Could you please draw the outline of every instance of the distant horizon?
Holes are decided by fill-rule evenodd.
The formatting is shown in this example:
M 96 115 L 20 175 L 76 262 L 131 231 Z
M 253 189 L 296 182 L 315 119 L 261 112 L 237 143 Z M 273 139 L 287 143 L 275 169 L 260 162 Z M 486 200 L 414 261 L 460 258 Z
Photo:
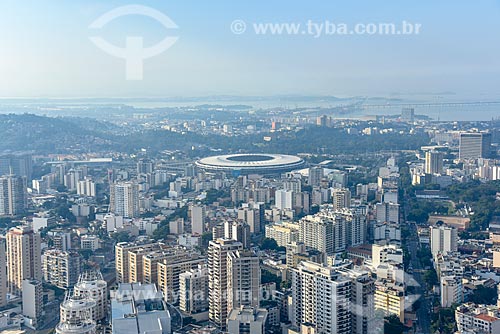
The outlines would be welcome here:
M 307 3 L 278 1 L 231 2 L 220 0 L 198 3 L 142 1 L 132 7 L 127 1 L 75 0 L 70 2 L 35 2 L 27 6 L 11 1 L 0 4 L 0 29 L 6 33 L 0 36 L 2 51 L 0 58 L 0 96 L 11 98 L 103 98 L 143 97 L 258 96 L 314 95 L 347 97 L 360 96 L 377 96 L 381 97 L 426 95 L 437 96 L 452 92 L 454 97 L 480 99 L 500 97 L 500 46 L 498 32 L 500 28 L 500 2 L 492 0 L 479 2 L 448 0 L 438 2 L 426 0 L 407 3 L 388 1 L 329 2 L 314 0 Z M 141 52 L 172 37 L 167 46 L 141 57 L 140 67 L 136 69 L 138 78 L 127 78 L 125 50 L 130 41 L 141 42 Z M 414 34 L 355 33 L 341 34 L 341 27 L 393 25 L 399 29 L 403 23 L 411 24 Z M 285 30 L 263 32 L 257 29 L 261 25 L 286 25 Z M 168 17 L 172 22 L 161 22 L 147 11 Z M 103 43 L 116 48 L 103 50 Z M 297 26 L 301 29 L 295 32 L 288 26 Z M 102 43 L 96 46 L 95 38 Z
M 177 101 L 201 100 L 206 99 L 214 100 L 237 99 L 269 99 L 290 98 L 299 100 L 302 99 L 325 99 L 346 100 L 361 99 L 374 100 L 378 99 L 385 100 L 401 100 L 415 98 L 422 99 L 431 98 L 450 99 L 461 101 L 468 101 L 472 100 L 479 101 L 484 101 L 484 95 L 475 95 L 469 96 L 452 92 L 430 93 L 422 93 L 417 92 L 413 93 L 396 93 L 385 95 L 361 95 L 325 94 L 304 94 L 298 93 L 276 94 L 264 94 L 260 95 L 254 94 L 211 94 L 189 95 L 159 95 L 115 96 L 111 95 L 101 96 L 98 95 L 66 96 L 0 96 L 0 101 L 5 100 L 21 101 L 24 100 L 154 100 Z M 487 95 L 490 100 L 500 99 L 500 94 Z
M 152 113 L 165 111 L 170 109 L 203 110 L 209 108 L 220 108 L 225 111 L 244 114 L 253 111 L 259 111 L 274 110 L 283 112 L 287 110 L 294 111 L 307 110 L 327 114 L 339 119 L 358 119 L 366 117 L 383 116 L 393 117 L 399 115 L 404 108 L 410 107 L 415 109 L 415 114 L 423 116 L 435 121 L 489 121 L 500 117 L 500 98 L 464 98 L 454 95 L 439 96 L 429 95 L 378 97 L 350 97 L 289 95 L 247 96 L 215 95 L 195 97 L 120 97 L 110 98 L 99 97 L 87 98 L 0 98 L 0 114 L 32 114 L 53 117 L 88 117 L 96 119 L 105 119 L 123 108 L 122 112 Z

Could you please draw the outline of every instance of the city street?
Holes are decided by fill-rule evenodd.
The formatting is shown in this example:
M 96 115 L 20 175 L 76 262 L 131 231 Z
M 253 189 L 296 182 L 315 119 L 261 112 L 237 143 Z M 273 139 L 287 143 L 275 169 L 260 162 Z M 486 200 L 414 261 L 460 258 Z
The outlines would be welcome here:
M 419 300 L 421 304 L 417 312 L 417 333 L 427 334 L 431 332 L 430 328 L 431 322 L 430 315 L 431 305 L 429 301 L 426 297 L 426 286 L 423 277 L 424 270 L 417 255 L 419 244 L 417 231 L 417 227 L 415 223 L 411 223 L 409 226 L 411 234 L 408 240 L 407 244 L 411 259 L 411 265 L 413 268 L 413 278 L 420 284 L 415 287 L 415 294 L 421 295 Z

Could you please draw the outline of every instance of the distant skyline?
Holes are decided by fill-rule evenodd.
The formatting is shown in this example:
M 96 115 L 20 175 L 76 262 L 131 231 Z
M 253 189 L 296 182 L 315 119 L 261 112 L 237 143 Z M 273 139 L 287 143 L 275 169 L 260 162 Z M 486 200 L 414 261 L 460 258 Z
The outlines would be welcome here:
M 451 93 L 455 98 L 500 99 L 500 1 L 430 1 L 368 1 L 258 1 L 246 2 L 224 1 L 104 1 L 89 0 L 20 2 L 12 0 L 5 0 L 0 6 L 0 97 L 52 97 L 56 98 L 105 97 L 184 97 L 222 95 L 256 96 L 291 95 L 375 96 L 392 97 L 399 95 L 439 95 Z M 124 46 L 126 36 L 143 36 L 145 46 L 153 45 L 166 36 L 178 36 L 178 40 L 172 47 L 159 55 L 144 61 L 144 78 L 139 81 L 125 81 L 125 62 L 102 51 L 88 39 L 97 33 L 88 26 L 103 14 L 114 8 L 130 4 L 138 4 L 151 7 L 165 14 L 178 25 L 178 29 L 167 29 L 153 19 L 141 16 L 120 17 L 96 32 L 112 44 Z M 251 23 L 305 23 L 309 20 L 320 22 L 327 21 L 352 25 L 359 23 L 398 23 L 405 21 L 422 24 L 419 35 L 327 36 L 314 37 L 303 35 L 258 35 L 251 31 Z M 242 20 L 248 23 L 247 31 L 240 35 L 232 33 L 230 27 L 233 20 Z

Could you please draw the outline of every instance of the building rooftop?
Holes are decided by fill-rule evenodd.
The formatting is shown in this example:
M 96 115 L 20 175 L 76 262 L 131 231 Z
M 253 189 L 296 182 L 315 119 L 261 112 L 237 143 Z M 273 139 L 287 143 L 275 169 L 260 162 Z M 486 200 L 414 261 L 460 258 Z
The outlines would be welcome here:
M 142 333 L 161 334 L 170 332 L 170 316 L 163 298 L 163 294 L 157 290 L 155 284 L 127 283 L 121 283 L 116 291 L 113 291 L 111 300 L 113 333 Z
M 499 318 L 495 317 L 485 314 L 479 314 L 474 317 L 488 322 L 494 322 L 498 320 L 500 320 Z

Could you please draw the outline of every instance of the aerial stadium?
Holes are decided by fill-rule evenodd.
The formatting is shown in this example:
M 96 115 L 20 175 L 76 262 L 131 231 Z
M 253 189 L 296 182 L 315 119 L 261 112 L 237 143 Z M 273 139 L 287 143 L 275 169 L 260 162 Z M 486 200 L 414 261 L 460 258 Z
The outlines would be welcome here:
M 304 161 L 300 158 L 296 156 L 279 154 L 231 154 L 229 155 L 221 155 L 202 158 L 196 162 L 196 166 L 199 168 L 209 172 L 223 172 L 232 173 L 233 175 L 264 174 L 277 174 L 291 171 L 300 168 L 304 165 Z

